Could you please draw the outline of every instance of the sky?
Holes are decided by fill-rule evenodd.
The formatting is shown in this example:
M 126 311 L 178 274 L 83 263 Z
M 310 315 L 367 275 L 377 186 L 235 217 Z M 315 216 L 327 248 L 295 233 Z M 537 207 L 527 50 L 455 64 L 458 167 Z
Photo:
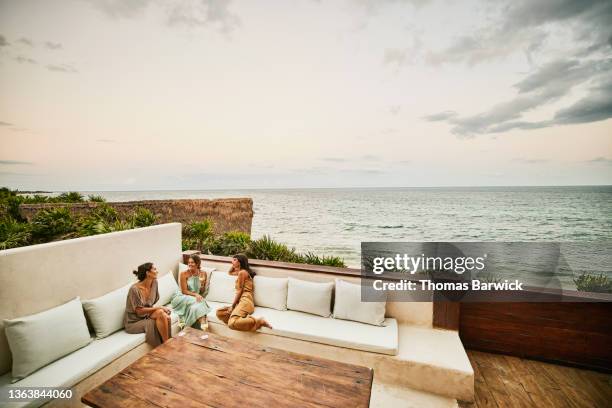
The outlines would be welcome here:
M 420 0 L 174 1 L 152 0 L 56 1 L 0 0 L 0 185 L 25 190 L 127 190 L 341 187 L 382 187 L 612 184 L 612 2 L 592 0 L 491 0 L 474 1 Z

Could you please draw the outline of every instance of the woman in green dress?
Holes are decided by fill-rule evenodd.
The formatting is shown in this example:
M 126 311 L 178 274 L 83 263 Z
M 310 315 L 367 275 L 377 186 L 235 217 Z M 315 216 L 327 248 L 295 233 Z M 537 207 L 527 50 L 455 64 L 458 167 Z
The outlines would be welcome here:
M 207 315 L 211 310 L 204 297 L 205 293 L 203 292 L 206 287 L 206 273 L 200 270 L 201 260 L 199 256 L 194 254 L 189 257 L 187 270 L 179 273 L 179 286 L 171 301 L 172 309 L 178 314 L 179 318 L 185 327 L 190 326 L 195 326 L 199 323 L 201 330 L 208 330 Z

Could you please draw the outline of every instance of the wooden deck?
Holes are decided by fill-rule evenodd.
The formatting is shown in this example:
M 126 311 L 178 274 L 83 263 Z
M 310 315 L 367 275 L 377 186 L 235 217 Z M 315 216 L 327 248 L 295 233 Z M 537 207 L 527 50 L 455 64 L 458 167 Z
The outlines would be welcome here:
M 587 370 L 551 364 L 515 357 L 468 350 L 468 356 L 475 371 L 475 403 L 459 403 L 461 408 L 492 407 L 569 407 L 573 408 L 592 407 L 612 407 L 612 377 L 608 374 Z

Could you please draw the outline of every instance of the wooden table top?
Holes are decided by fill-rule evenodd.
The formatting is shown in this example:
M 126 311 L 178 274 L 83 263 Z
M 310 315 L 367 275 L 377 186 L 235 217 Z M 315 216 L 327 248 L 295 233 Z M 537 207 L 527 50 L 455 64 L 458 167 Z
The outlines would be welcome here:
M 82 397 L 82 402 L 93 407 L 242 407 L 265 408 L 288 407 L 368 407 L 374 372 L 369 368 L 294 353 L 187 328 L 184 335 L 176 337 L 156 348 L 99 386 L 91 390 Z M 201 335 L 208 335 L 208 339 L 202 339 Z

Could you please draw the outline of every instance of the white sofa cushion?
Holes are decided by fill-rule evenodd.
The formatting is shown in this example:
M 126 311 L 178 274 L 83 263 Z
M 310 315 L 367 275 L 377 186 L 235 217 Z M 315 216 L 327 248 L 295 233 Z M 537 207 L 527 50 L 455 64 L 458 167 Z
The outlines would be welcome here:
M 334 308 L 333 317 L 339 319 L 350 320 L 379 326 L 382 325 L 385 319 L 385 312 L 386 302 L 361 302 L 361 285 L 350 283 L 336 278 Z
M 229 275 L 229 272 L 213 271 L 210 278 L 210 283 L 208 291 L 207 300 L 232 304 L 233 302 L 235 294 L 235 286 L 236 276 Z
M 291 310 L 300 311 L 325 317 L 329 317 L 331 313 L 331 305 L 332 291 L 334 286 L 334 282 L 314 282 L 295 279 L 290 277 L 288 283 L 287 308 Z
M 347 320 L 338 320 L 290 310 L 284 311 L 261 307 L 255 307 L 254 316 L 263 317 L 272 325 L 273 329 L 262 328 L 260 331 L 267 334 L 347 348 L 377 353 L 392 355 L 398 354 L 398 328 L 397 321 L 392 318 L 385 319 L 384 326 L 375 326 Z M 226 303 L 208 302 L 212 309 L 208 316 L 209 322 L 224 324 L 216 317 L 215 310 L 228 305 Z
M 52 387 L 69 388 L 100 369 L 122 355 L 143 343 L 145 339 L 145 333 L 129 334 L 122 330 L 104 338 L 93 341 L 88 345 L 44 367 L 27 377 L 13 384 L 10 384 L 10 374 L 0 377 L 0 390 L 10 387 Z M 20 406 L 37 407 L 45 401 L 39 400 L 37 401 L 25 402 Z
M 173 296 L 176 292 L 178 288 L 178 285 L 175 279 L 172 271 L 168 271 L 170 272 L 158 279 L 158 287 L 159 297 L 158 302 L 154 305 L 158 306 L 162 305 L 167 305 L 171 300 Z
M 82 305 L 79 297 L 78 297 L 62 305 L 36 314 L 4 321 L 6 329 L 6 334 L 13 359 L 12 374 L 14 380 L 22 379 L 42 367 L 64 356 L 89 344 L 92 340 L 89 333 Z
M 255 305 L 280 310 L 287 310 L 288 278 L 274 278 L 257 275 L 254 278 L 254 297 Z
M 90 322 L 95 332 L 96 338 L 103 338 L 123 328 L 124 324 L 125 309 L 127 296 L 131 283 L 97 298 L 82 301 L 83 307 Z

